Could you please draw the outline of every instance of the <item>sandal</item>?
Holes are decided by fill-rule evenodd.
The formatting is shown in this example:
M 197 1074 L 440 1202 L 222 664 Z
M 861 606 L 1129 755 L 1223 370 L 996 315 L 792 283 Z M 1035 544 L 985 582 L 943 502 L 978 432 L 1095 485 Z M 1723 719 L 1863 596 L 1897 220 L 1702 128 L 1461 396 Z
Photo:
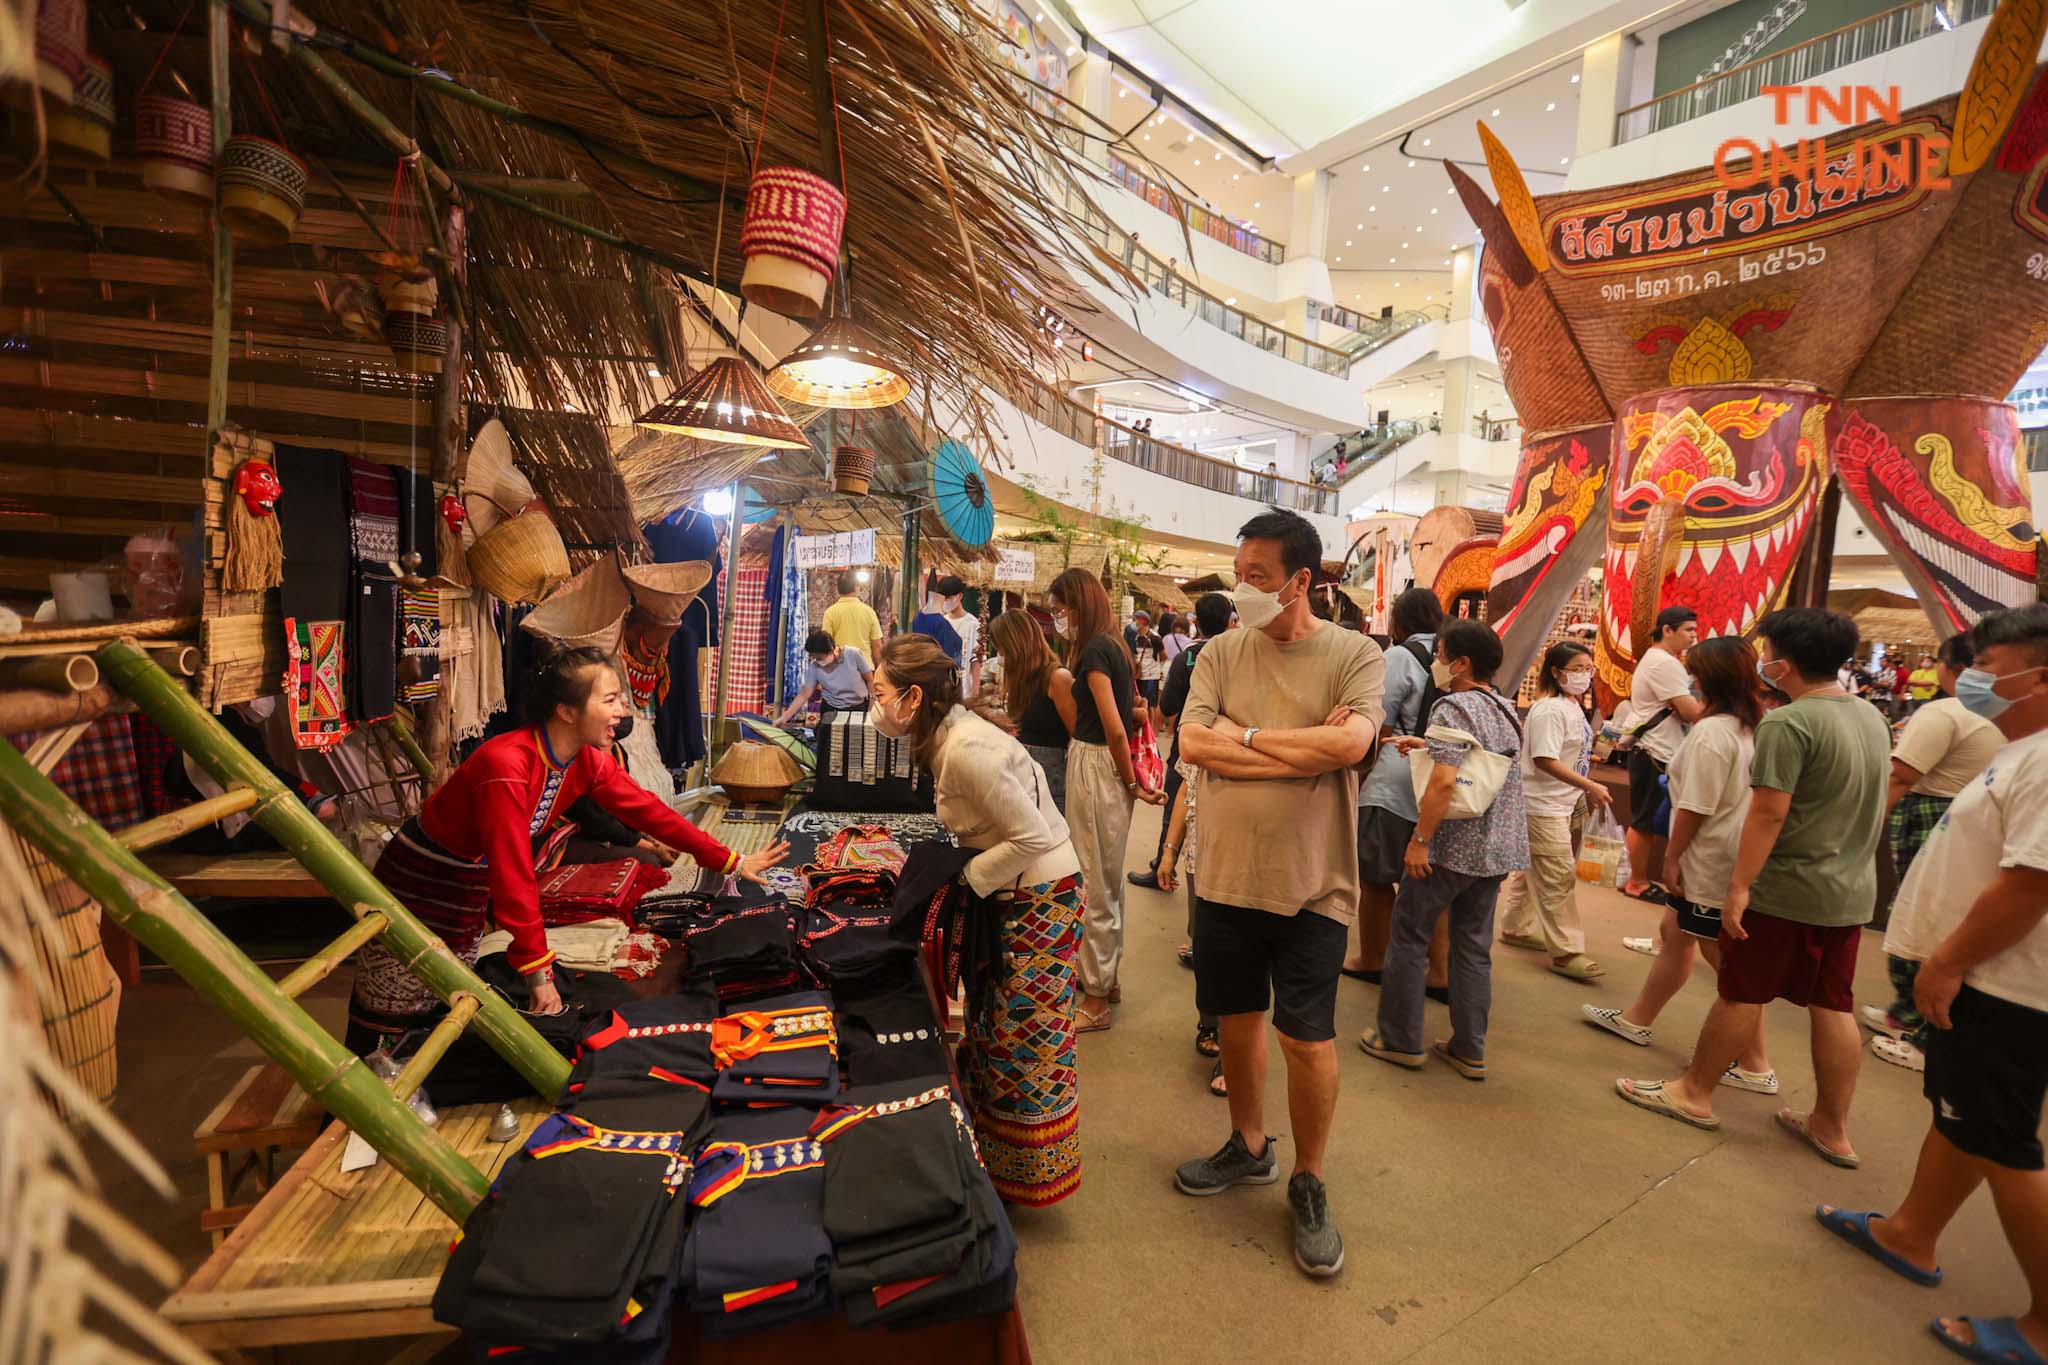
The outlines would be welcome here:
M 1696 1114 L 1682 1108 L 1669 1096 L 1663 1081 L 1640 1081 L 1623 1078 L 1615 1081 L 1616 1092 L 1627 1102 L 1706 1131 L 1716 1131 L 1721 1126 L 1718 1116 Z
M 1938 1317 L 1930 1321 L 1930 1330 L 1945 1346 L 1968 1359 L 1996 1365 L 2048 1365 L 2041 1353 L 2035 1350 L 2020 1332 L 2014 1317 L 1984 1318 L 1965 1316 L 1959 1319 L 1970 1327 L 1972 1340 L 1966 1343 L 1943 1327 L 1943 1319 Z
M 1855 1212 L 1820 1203 L 1815 1209 L 1815 1216 L 1820 1225 L 1849 1244 L 1866 1253 L 1888 1269 L 1917 1284 L 1930 1287 L 1941 1284 L 1943 1274 L 1939 1268 L 1929 1271 L 1909 1261 L 1881 1245 L 1870 1232 L 1869 1225 L 1873 1219 L 1882 1219 L 1882 1215 L 1871 1212 Z
M 1076 1006 L 1074 1018 L 1076 1034 L 1110 1030 L 1113 1022 L 1113 1011 L 1106 1001 L 1099 1012 L 1092 1010 L 1085 1005 Z
M 1451 1049 L 1447 1040 L 1440 1040 L 1431 1044 L 1430 1052 L 1445 1062 L 1466 1079 L 1474 1081 L 1485 1081 L 1487 1074 L 1487 1065 L 1484 1061 L 1474 1062 L 1457 1056 Z
M 1663 905 L 1668 903 L 1668 895 L 1661 887 L 1654 883 L 1650 883 L 1640 892 L 1628 891 L 1625 886 L 1615 888 L 1624 896 L 1650 904 Z
M 1209 1092 L 1216 1097 L 1223 1098 L 1228 1098 L 1227 1085 L 1224 1078 L 1223 1066 L 1219 1058 L 1213 1067 L 1208 1083 Z
M 1361 980 L 1376 986 L 1381 984 L 1383 973 L 1382 969 L 1369 969 L 1345 967 L 1340 967 L 1340 975 Z
M 1570 955 L 1564 962 L 1551 962 L 1549 970 L 1556 974 L 1579 981 L 1589 981 L 1605 975 L 1605 969 L 1583 952 Z
M 1427 1063 L 1427 1054 L 1394 1051 L 1385 1047 L 1378 1028 L 1365 1030 L 1359 1040 L 1360 1049 L 1371 1057 L 1411 1070 L 1419 1070 Z
M 1198 1025 L 1195 1037 L 1195 1046 L 1198 1053 L 1205 1057 L 1220 1058 L 1220 1035 L 1217 1027 L 1212 1025 Z
M 1812 1132 L 1809 1126 L 1810 1115 L 1783 1107 L 1775 1115 L 1776 1121 L 1782 1128 L 1805 1141 L 1816 1153 L 1831 1164 L 1848 1169 L 1860 1168 L 1860 1156 L 1853 1151 L 1839 1152 L 1825 1146 Z
M 1513 947 L 1534 951 L 1543 951 L 1547 946 L 1543 940 L 1533 935 L 1521 934 L 1513 934 L 1504 932 L 1499 935 L 1499 941 L 1503 944 Z
M 1176 958 L 1180 965 L 1191 970 L 1194 966 L 1194 953 L 1192 944 L 1183 944 L 1177 949 Z
M 1621 942 L 1623 947 L 1631 951 L 1654 957 L 1660 954 L 1660 946 L 1658 940 L 1653 937 L 1622 937 Z
M 1923 1051 L 1904 1039 L 1876 1033 L 1870 1040 L 1870 1050 L 1874 1056 L 1883 1061 L 1916 1073 L 1925 1071 L 1926 1059 Z

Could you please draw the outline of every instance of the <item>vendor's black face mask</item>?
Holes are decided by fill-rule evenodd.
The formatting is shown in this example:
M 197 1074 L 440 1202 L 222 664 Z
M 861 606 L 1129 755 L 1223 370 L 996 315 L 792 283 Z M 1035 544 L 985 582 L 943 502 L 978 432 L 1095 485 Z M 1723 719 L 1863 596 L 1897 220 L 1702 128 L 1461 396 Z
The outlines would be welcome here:
M 620 719 L 615 725 L 613 733 L 613 739 L 615 743 L 624 741 L 632 732 L 636 719 L 633 715 L 629 714 Z

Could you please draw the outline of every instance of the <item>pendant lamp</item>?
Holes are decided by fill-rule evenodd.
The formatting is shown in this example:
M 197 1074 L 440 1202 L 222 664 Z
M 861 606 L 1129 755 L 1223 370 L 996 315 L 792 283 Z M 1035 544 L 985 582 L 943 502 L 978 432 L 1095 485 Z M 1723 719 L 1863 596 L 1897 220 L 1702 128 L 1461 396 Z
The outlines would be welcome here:
M 901 402 L 910 392 L 910 382 L 869 331 L 845 316 L 826 321 L 765 375 L 767 387 L 780 397 L 817 407 L 860 410 L 882 408 Z
M 810 442 L 753 370 L 739 357 L 728 355 L 716 358 L 691 377 L 675 393 L 636 419 L 636 425 L 722 444 L 754 445 L 783 449 L 807 448 Z

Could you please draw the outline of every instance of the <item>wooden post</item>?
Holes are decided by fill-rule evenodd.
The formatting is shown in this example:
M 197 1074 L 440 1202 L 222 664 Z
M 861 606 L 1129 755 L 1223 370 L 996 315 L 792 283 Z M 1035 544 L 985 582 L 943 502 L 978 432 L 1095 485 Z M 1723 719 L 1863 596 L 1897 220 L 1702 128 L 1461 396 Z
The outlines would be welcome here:
M 0 658 L 0 687 L 31 688 L 54 693 L 81 693 L 93 689 L 99 683 L 99 670 L 88 652 L 67 655 L 57 654 Z
M 502 996 L 492 991 L 404 906 L 263 763 L 245 749 L 177 682 L 157 668 L 133 642 L 115 641 L 103 645 L 96 655 L 103 671 L 186 753 L 224 785 L 241 783 L 262 794 L 251 816 L 328 889 L 354 917 L 380 910 L 390 922 L 380 941 L 444 1001 L 465 990 L 485 999 L 476 1021 L 479 1034 L 546 1099 L 553 1100 L 568 1077 L 569 1065 Z
M 718 653 L 718 671 L 715 691 L 713 724 L 706 758 L 722 748 L 724 723 L 727 710 L 735 601 L 738 579 L 738 563 L 741 534 L 745 516 L 746 486 L 743 479 L 735 479 L 732 486 L 732 501 L 724 566 L 724 587 L 721 603 L 722 620 Z
M 906 632 L 910 629 L 910 622 L 922 605 L 922 592 L 918 582 L 918 566 L 920 515 L 916 510 L 905 512 L 903 522 L 903 550 L 900 568 L 901 580 L 899 587 L 899 631 Z
M 91 818 L 8 743 L 0 739 L 0 816 L 74 878 L 121 926 L 143 942 L 246 1033 L 313 1098 L 370 1142 L 403 1176 L 459 1224 L 488 1190 L 488 1181 L 437 1132 L 424 1126 L 369 1068 L 277 989 L 269 977 L 214 925 Z
M 212 281 L 209 383 L 206 432 L 209 446 L 224 433 L 231 335 L 232 237 L 221 211 L 219 183 L 217 177 L 212 214 Z M 213 154 L 215 166 L 221 165 L 233 124 L 229 83 L 231 40 L 228 0 L 209 0 L 209 49 Z
M 446 320 L 447 344 L 435 402 L 431 477 L 442 484 L 455 482 L 457 466 L 466 442 L 466 415 L 463 402 L 466 385 L 466 353 L 463 326 L 453 311 Z M 443 212 L 444 281 L 451 296 L 459 298 L 467 286 L 467 228 L 465 211 L 460 205 L 450 204 Z

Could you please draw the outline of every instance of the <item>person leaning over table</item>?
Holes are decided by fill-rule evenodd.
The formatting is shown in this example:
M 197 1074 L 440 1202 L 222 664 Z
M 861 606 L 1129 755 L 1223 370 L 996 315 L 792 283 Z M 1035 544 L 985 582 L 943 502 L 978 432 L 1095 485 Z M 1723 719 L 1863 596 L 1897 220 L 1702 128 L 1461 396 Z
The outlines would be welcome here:
M 981 1158 L 998 1193 L 1006 1202 L 1045 1206 L 1073 1192 L 1080 1180 L 1074 1013 L 1084 887 L 1081 864 L 1041 768 L 1010 732 L 1008 717 L 977 699 L 962 699 L 957 671 L 941 647 L 924 636 L 906 635 L 886 641 L 874 677 L 872 720 L 880 734 L 910 739 L 914 760 L 933 774 L 937 816 L 962 847 L 980 850 L 961 874 L 970 890 L 1002 906 L 1000 970 L 982 975 L 967 1006 L 966 1033 L 959 1057 L 962 1088 L 974 1121 Z
M 823 709 L 833 711 L 863 710 L 868 702 L 872 670 L 868 660 L 859 649 L 838 645 L 832 635 L 823 629 L 815 629 L 806 636 L 805 649 L 810 665 L 804 685 L 777 719 L 776 724 L 785 726 L 805 711 L 812 696 L 818 695 Z
M 552 856 L 556 840 L 575 828 L 560 817 L 586 791 L 620 821 L 712 870 L 756 881 L 787 857 L 786 841 L 745 857 L 721 844 L 630 780 L 608 751 L 619 725 L 632 711 L 631 697 L 611 656 L 592 647 L 557 651 L 536 669 L 526 693 L 522 726 L 482 743 L 397 832 L 376 866 L 377 877 L 459 958 L 472 963 L 488 922 L 512 934 L 508 962 L 527 979 L 531 1013 L 554 1014 L 565 1006 L 552 978 L 552 960 L 540 914 L 536 858 Z M 415 1027 L 438 1009 L 441 1001 L 388 950 L 374 942 L 362 948 L 349 1010 L 348 1047 L 365 1053 Z

